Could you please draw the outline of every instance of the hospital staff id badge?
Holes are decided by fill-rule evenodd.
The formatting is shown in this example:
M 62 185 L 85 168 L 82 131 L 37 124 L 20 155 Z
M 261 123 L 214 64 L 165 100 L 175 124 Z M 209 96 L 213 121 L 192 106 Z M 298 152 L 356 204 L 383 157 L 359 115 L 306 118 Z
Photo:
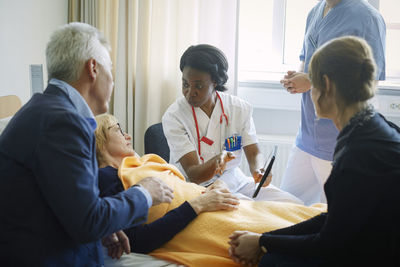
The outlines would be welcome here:
M 224 144 L 224 149 L 229 152 L 233 153 L 233 154 L 236 158 L 232 160 L 228 162 L 227 161 L 226 169 L 231 169 L 239 166 L 241 162 L 242 150 L 242 137 L 239 135 L 233 135 L 233 136 L 226 138 Z

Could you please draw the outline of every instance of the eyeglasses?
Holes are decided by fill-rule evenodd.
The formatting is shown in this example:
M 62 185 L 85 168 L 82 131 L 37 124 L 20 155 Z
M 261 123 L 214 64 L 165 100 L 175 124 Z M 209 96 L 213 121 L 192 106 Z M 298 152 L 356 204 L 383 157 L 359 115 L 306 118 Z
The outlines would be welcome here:
M 110 129 L 116 126 L 117 126 L 119 130 L 123 137 L 124 136 L 125 137 L 124 131 L 122 129 L 119 123 L 117 123 L 113 125 L 108 127 L 107 129 L 109 130 Z

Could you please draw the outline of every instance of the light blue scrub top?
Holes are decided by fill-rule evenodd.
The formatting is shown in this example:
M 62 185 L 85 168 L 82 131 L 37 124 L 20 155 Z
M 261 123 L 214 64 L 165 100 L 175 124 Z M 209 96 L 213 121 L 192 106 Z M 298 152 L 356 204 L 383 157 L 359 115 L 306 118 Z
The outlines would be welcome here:
M 377 67 L 377 80 L 385 80 L 385 49 L 386 27 L 384 20 L 377 10 L 364 0 L 343 0 L 331 9 L 323 19 L 323 13 L 325 6 L 325 0 L 318 3 L 310 12 L 307 17 L 306 30 L 302 51 L 300 55 L 300 60 L 305 62 L 304 72 L 308 73 L 308 66 L 311 58 L 316 49 L 328 41 L 334 38 L 347 35 L 351 35 L 358 36 L 365 39 L 372 48 Z M 302 94 L 301 111 L 301 122 L 298 134 L 296 140 L 296 146 L 302 150 L 321 159 L 332 161 L 338 130 L 330 119 L 317 119 L 311 97 L 311 89 L 307 92 Z

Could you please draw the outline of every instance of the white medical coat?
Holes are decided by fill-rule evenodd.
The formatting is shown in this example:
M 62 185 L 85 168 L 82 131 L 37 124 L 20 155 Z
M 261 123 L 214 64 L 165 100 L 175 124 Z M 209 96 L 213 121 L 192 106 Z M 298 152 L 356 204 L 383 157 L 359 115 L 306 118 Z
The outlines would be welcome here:
M 210 118 L 200 107 L 195 108 L 199 131 L 200 139 L 204 136 L 213 141 L 212 146 L 201 141 L 201 153 L 205 162 L 223 151 L 225 139 L 234 135 L 238 135 L 242 136 L 242 147 L 253 144 L 258 142 L 255 128 L 252 116 L 252 105 L 236 96 L 219 92 L 223 105 L 224 111 L 228 118 L 228 126 L 225 119 L 220 123 L 222 112 L 220 101 L 218 99 Z M 200 161 L 196 128 L 191 105 L 182 96 L 173 103 L 167 110 L 162 119 L 163 129 L 167 139 L 170 150 L 170 163 L 176 165 L 185 176 L 186 174 L 179 162 L 180 158 L 190 152 L 196 151 Z M 249 182 L 253 181 L 253 178 L 245 176 L 238 166 L 239 166 L 243 152 L 243 148 L 234 153 L 237 158 L 228 164 L 226 172 L 219 178 L 227 183 L 232 192 L 236 192 Z M 219 177 L 213 177 L 214 180 Z

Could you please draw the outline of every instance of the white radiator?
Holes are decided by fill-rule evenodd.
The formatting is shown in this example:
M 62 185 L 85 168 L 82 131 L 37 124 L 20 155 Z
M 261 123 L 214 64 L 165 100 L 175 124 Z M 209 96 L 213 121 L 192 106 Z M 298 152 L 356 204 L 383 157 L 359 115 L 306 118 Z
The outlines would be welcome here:
M 281 183 L 281 180 L 284 174 L 291 149 L 294 143 L 295 137 L 291 136 L 263 135 L 258 135 L 259 143 L 259 147 L 264 156 L 265 159 L 267 159 L 276 144 L 278 148 L 275 161 L 272 170 L 273 177 L 272 182 L 275 186 L 279 187 Z M 251 176 L 246 158 L 243 155 L 242 161 L 240 167 L 245 174 Z

